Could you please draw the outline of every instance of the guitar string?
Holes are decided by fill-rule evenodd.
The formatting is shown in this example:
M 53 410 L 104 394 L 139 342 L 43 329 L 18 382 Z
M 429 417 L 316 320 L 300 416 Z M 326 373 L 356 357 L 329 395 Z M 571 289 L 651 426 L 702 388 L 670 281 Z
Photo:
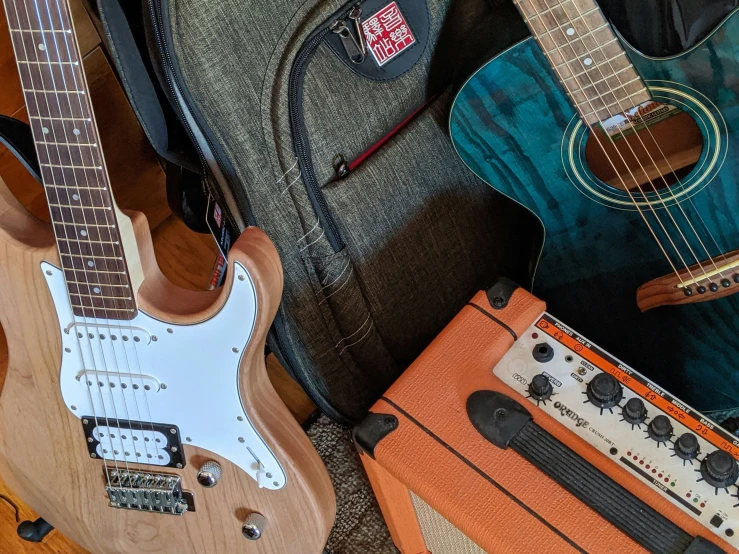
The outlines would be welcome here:
M 724 275 L 716 264 L 714 260 L 684 209 L 681 202 L 679 202 L 665 176 L 660 171 L 659 176 L 665 185 L 666 189 L 671 196 L 673 201 L 677 206 L 698 240 L 701 247 L 709 258 L 710 262 L 723 280 Z M 575 7 L 578 13 L 577 19 L 581 19 L 585 24 L 585 28 L 589 31 L 585 34 L 591 36 L 595 42 L 598 48 L 604 56 L 613 74 L 619 80 L 619 86 L 615 90 L 622 87 L 625 91 L 625 85 L 622 81 L 618 72 L 615 72 L 611 59 L 609 59 L 603 49 L 604 47 L 595 35 L 586 19 L 583 15 L 575 0 L 567 0 L 560 5 L 568 18 L 571 17 L 567 14 L 567 10 L 565 7 L 566 1 L 570 1 Z M 682 180 L 678 177 L 664 153 L 652 132 L 650 126 L 645 124 L 645 126 L 652 140 L 659 150 L 663 159 L 667 164 L 676 180 L 679 185 L 683 185 Z M 657 169 L 657 164 L 648 149 L 642 138 L 640 133 L 636 132 L 634 134 L 638 139 L 642 147 L 649 158 L 653 166 Z M 609 87 L 609 91 L 616 99 L 620 109 L 624 112 L 623 106 L 618 97 L 611 88 L 599 64 L 597 64 L 598 70 L 605 83 Z M 577 28 L 574 24 L 574 19 L 570 18 L 573 27 L 583 45 L 587 48 L 582 36 Z M 708 234 L 716 245 L 718 246 L 716 241 L 711 232 L 705 224 L 702 218 L 701 219 Z M 663 197 L 655 187 L 655 192 L 665 206 L 669 214 L 669 206 L 663 201 Z M 701 261 L 695 255 L 689 244 L 691 252 L 698 263 L 702 267 Z M 638 160 L 636 154 L 629 144 L 633 156 Z M 704 269 L 704 276 L 710 280 Z M 679 226 L 676 221 L 675 224 L 679 230 Z M 645 170 L 645 176 L 648 177 Z M 622 136 L 624 135 L 622 130 Z
M 38 0 L 33 0 L 34 6 L 38 20 L 41 35 L 48 66 L 51 83 L 51 89 L 47 89 L 44 80 L 42 69 L 43 65 L 40 55 L 36 54 L 36 61 L 38 62 L 39 72 L 42 84 L 42 90 L 52 90 L 59 112 L 61 118 L 64 113 L 62 106 L 61 96 L 59 92 L 53 70 L 52 57 L 53 52 L 49 47 L 46 37 L 46 33 L 47 29 L 44 29 L 44 24 Z M 111 398 L 111 406 L 114 418 L 119 421 L 118 410 L 115 401 L 110 380 L 110 373 L 107 360 L 104 349 L 101 343 L 100 348 L 100 354 L 107 384 L 107 390 Z M 88 291 L 87 295 L 92 306 L 93 320 L 93 326 L 95 330 L 95 336 L 99 338 L 101 336 L 98 318 L 96 312 L 95 301 L 94 297 L 90 294 L 91 288 L 87 273 L 85 269 L 85 280 Z M 62 61 L 57 43 L 53 19 L 47 5 L 47 15 L 49 19 L 49 27 L 48 31 L 51 35 L 56 53 L 57 61 Z M 95 351 L 94 344 L 89 332 L 89 324 L 85 318 L 86 323 L 85 328 L 87 332 L 90 349 L 90 355 L 93 361 L 93 365 L 97 374 L 97 366 L 95 360 Z M 67 150 L 71 164 L 73 165 L 72 145 L 67 134 L 66 126 L 63 123 L 62 127 L 64 136 L 64 142 L 67 146 Z M 100 280 L 92 242 L 88 240 L 89 249 L 91 253 L 90 257 L 93 261 L 96 275 L 96 283 L 100 283 Z M 74 178 L 74 185 L 77 191 L 78 196 L 82 199 L 81 191 L 79 182 L 77 178 L 77 170 L 71 167 Z M 70 111 L 70 117 L 74 117 L 74 113 L 69 92 L 65 93 Z M 88 224 L 84 208 L 81 208 L 84 229 L 92 229 Z M 63 166 L 61 155 L 61 150 L 59 150 L 59 142 L 54 131 L 54 138 L 56 143 L 59 156 L 59 165 Z M 97 388 L 100 393 L 101 401 L 104 407 L 105 400 L 99 386 L 101 382 L 96 379 Z M 109 425 L 106 429 L 110 443 L 112 444 L 114 438 Z M 87 171 L 82 169 L 86 186 L 89 187 L 91 183 L 87 175 Z M 68 91 L 64 75 L 63 64 L 59 64 L 62 69 L 62 79 L 65 91 Z M 81 255 L 83 253 L 81 240 L 77 237 L 77 244 Z M 118 437 L 122 450 L 126 449 L 119 432 Z M 130 471 L 127 460 L 125 460 L 126 471 Z M 117 360 L 114 352 L 113 359 L 113 363 L 117 365 Z M 80 117 L 84 117 L 84 111 L 81 107 Z M 86 383 L 89 388 L 90 379 L 86 379 Z M 111 451 L 114 457 L 115 448 L 113 447 Z M 81 299 L 86 295 L 77 294 Z M 106 213 L 105 219 L 106 223 L 109 223 Z M 103 457 L 105 460 L 104 451 L 101 445 Z M 85 314 L 84 306 L 81 313 Z M 64 175 L 63 167 L 60 172 Z M 79 284 L 77 286 L 78 292 L 80 289 Z M 101 430 L 98 427 L 98 436 Z M 77 229 L 78 235 L 81 229 Z M 89 231 L 87 231 L 87 235 L 89 238 Z M 84 167 L 84 162 L 80 164 Z M 96 216 L 95 221 L 99 221 Z M 75 227 L 79 226 L 75 222 Z M 104 315 L 106 310 L 103 308 Z M 105 306 L 105 300 L 102 305 Z M 49 115 L 51 113 L 49 108 Z M 98 189 L 100 183 L 98 182 Z M 90 194 L 92 199 L 92 192 Z M 77 141 L 79 145 L 79 139 Z
M 77 327 L 77 320 L 72 307 L 71 294 L 68 287 L 65 286 L 67 298 L 72 312 L 72 320 L 74 324 L 68 331 L 74 331 L 76 340 L 78 345 L 81 365 L 83 369 L 85 368 L 84 349 L 82 345 L 81 336 Z M 100 419 L 96 411 L 92 393 L 88 387 L 88 394 L 93 413 L 96 428 L 100 429 Z M 5 2 L 13 5 L 18 30 L 23 28 L 18 7 L 16 0 L 8 0 Z M 23 33 L 19 31 L 15 36 L 21 43 L 25 60 L 30 61 L 25 42 L 25 37 Z M 60 238 L 52 216 L 52 227 L 59 250 L 61 260 Z M 29 6 L 24 3 L 23 6 L 27 21 L 29 25 L 29 30 L 32 29 L 30 23 Z M 36 91 L 34 83 L 33 74 L 29 67 L 30 91 Z M 11 40 L 17 60 L 21 60 L 11 32 Z M 108 468 L 104 464 L 104 471 L 108 486 L 111 484 Z M 40 114 L 41 103 L 39 102 L 37 92 L 32 92 L 35 101 Z M 103 417 L 107 426 L 109 421 L 108 414 L 103 403 Z M 44 186 L 44 190 L 48 203 L 52 204 L 49 194 L 48 188 Z M 48 159 L 51 160 L 50 152 L 48 144 L 44 145 Z M 23 84 L 22 72 L 18 63 L 19 74 Z M 62 266 L 66 281 L 66 270 L 62 262 Z M 39 123 L 42 131 L 44 127 L 39 117 Z M 37 148 L 40 142 L 46 142 L 36 139 Z M 51 127 L 53 130 L 53 120 L 50 120 Z M 47 109 L 50 111 L 47 98 Z M 53 182 L 53 171 L 50 178 Z M 10 10 L 6 10 L 6 14 L 10 14 Z M 109 439 L 110 444 L 112 449 L 112 441 Z M 74 261 L 72 267 L 74 272 Z M 100 441 L 101 447 L 102 450 L 102 441 Z M 65 237 L 67 232 L 65 227 Z M 86 372 L 84 377 L 87 379 Z
M 596 109 L 587 93 L 584 92 L 585 88 L 593 87 L 599 99 L 603 104 L 603 110 L 607 111 L 605 107 L 609 105 L 598 90 L 590 74 L 590 69 L 583 62 L 578 55 L 571 41 L 568 39 L 563 27 L 564 23 L 557 26 L 566 43 L 569 47 L 583 71 L 591 83 L 588 87 L 584 87 L 580 86 L 580 91 L 585 97 L 593 113 L 596 116 L 601 109 Z M 657 194 L 666 212 L 692 256 L 698 263 L 700 269 L 706 278 L 708 277 L 707 272 L 695 254 L 691 246 L 671 212 L 662 199 L 658 192 Z M 647 202 L 647 204 L 662 229 L 677 252 L 678 256 L 690 275 L 691 279 L 696 279 L 685 261 L 680 250 L 678 249 L 669 233 L 651 203 Z M 647 196 L 642 187 L 638 182 L 633 172 L 626 162 L 624 156 L 618 149 L 612 136 L 608 137 L 616 152 L 637 186 L 637 188 L 642 196 L 647 200 Z M 649 182 L 648 173 L 636 155 L 626 137 L 626 136 L 621 128 L 620 133 L 622 138 L 631 151 L 641 170 Z M 569 66 L 575 60 L 568 62 L 556 40 L 552 38 L 552 42 L 568 68 L 569 71 L 574 74 Z M 544 19 L 541 16 L 547 12 L 551 14 L 555 22 L 558 23 L 558 19 L 552 11 L 554 7 L 548 7 L 545 0 L 541 0 L 547 8 L 544 12 L 539 13 L 535 8 L 540 19 Z M 562 8 L 567 18 L 567 23 L 575 30 L 574 21 L 568 16 L 566 11 L 563 6 L 565 2 L 561 2 L 557 5 Z M 609 93 L 616 97 L 615 92 L 609 91 Z M 619 107 L 623 112 L 623 106 L 619 103 Z M 599 63 L 594 63 L 594 67 L 598 67 Z M 604 76 L 601 69 L 601 77 L 605 77 Z M 580 105 L 576 104 L 578 111 Z M 571 99 L 575 102 L 574 95 Z M 566 3 L 573 0 L 565 0 Z M 606 79 L 606 86 L 609 86 Z M 575 81 L 580 84 L 576 78 Z M 545 48 L 543 44 L 541 48 Z M 636 204 L 635 200 L 631 200 Z
M 666 249 L 651 226 L 647 217 L 626 185 L 624 179 L 618 171 L 613 161 L 609 155 L 599 137 L 594 131 L 593 126 L 587 121 L 587 117 L 582 120 L 590 130 L 597 143 L 629 196 L 636 209 L 646 225 L 673 271 L 682 284 L 684 282 L 673 261 Z M 660 225 L 673 248 L 676 252 L 686 270 L 692 276 L 691 272 L 669 234 L 664 227 L 659 217 L 655 214 L 657 221 Z M 533 31 L 533 23 L 531 23 L 532 18 L 541 16 L 532 0 L 530 2 L 534 12 L 534 16 L 528 17 L 524 11 L 522 3 L 526 0 L 518 0 L 516 4 L 525 20 L 530 23 Z M 559 77 L 560 81 L 574 103 L 574 95 L 559 69 L 552 63 L 551 65 Z M 533 35 L 543 52 L 546 52 L 546 49 L 534 30 Z M 627 168 L 632 175 L 632 179 L 636 180 L 627 165 Z M 593 109 L 592 103 L 588 100 L 591 105 L 591 109 Z M 655 209 L 651 206 L 653 213 Z M 555 44 L 559 52 L 559 47 Z M 595 114 L 598 111 L 593 110 Z
M 131 387 L 131 392 L 134 402 L 133 402 L 137 415 L 144 445 L 144 454 L 147 459 L 153 459 L 153 455 L 149 453 L 147 444 L 150 440 L 156 441 L 153 426 L 146 388 L 147 386 L 144 381 L 136 347 L 135 333 L 132 325 L 127 326 L 131 330 L 132 346 L 136 360 L 137 368 L 141 383 L 140 388 L 145 400 L 147 411 L 152 433 L 150 439 L 147 438 L 144 428 L 144 418 L 141 413 L 138 401 L 138 396 L 136 392 L 137 387 L 133 380 L 133 374 L 128 354 L 127 345 L 128 341 L 122 340 L 125 336 L 121 320 L 113 320 L 119 322 L 118 330 L 121 335 L 121 340 L 123 355 Z M 111 339 L 112 349 L 115 359 L 119 382 L 121 386 L 120 394 L 127 414 L 127 420 L 131 421 L 124 391 L 127 387 L 121 375 L 114 346 Z M 69 8 L 68 0 L 58 0 L 56 5 L 60 23 L 63 27 L 65 17 L 62 12 L 62 1 L 66 7 L 66 17 L 70 30 L 74 27 L 70 16 L 71 12 Z M 115 264 L 116 268 L 121 274 L 125 274 L 129 276 L 129 283 L 128 290 L 132 301 L 133 295 L 132 283 L 124 261 L 121 267 L 116 256 Z M 86 81 L 84 78 L 83 68 L 80 65 L 80 71 L 83 76 L 80 79 L 81 83 L 77 83 L 77 75 L 74 69 L 71 73 L 75 88 L 81 91 L 80 84 L 85 85 Z M 106 163 L 102 151 L 102 146 L 98 144 L 96 151 L 100 160 L 100 167 L 106 168 Z M 67 33 L 62 33 L 64 40 L 68 59 L 72 61 L 72 50 L 67 39 Z M 88 93 L 87 101 L 89 106 L 91 118 L 90 125 L 96 127 L 91 100 Z M 91 137 L 90 129 L 86 126 L 84 127 L 87 144 L 91 144 L 95 134 Z M 111 205 L 111 210 L 113 207 L 113 197 L 112 190 L 108 185 L 107 190 Z M 131 433 L 131 440 L 133 447 L 133 455 L 137 454 L 137 450 L 133 433 Z M 120 235 L 120 230 L 117 235 L 120 251 L 124 252 L 123 244 Z M 77 96 L 81 112 L 84 110 L 82 99 L 79 95 Z M 119 299 L 115 298 L 113 304 L 120 308 Z M 105 274 L 108 279 L 108 284 L 111 285 L 111 279 L 109 274 Z M 65 89 L 66 87 L 66 80 L 62 69 L 62 73 Z M 122 451 L 123 456 L 127 458 L 125 447 Z M 114 222 L 118 219 L 113 211 L 113 218 Z M 109 230 L 108 232 L 109 236 L 115 234 Z M 45 0 L 48 12 L 48 0 Z M 74 51 L 78 54 L 78 50 L 75 47 Z M 79 136 L 76 137 L 79 145 Z M 112 229 L 119 229 L 117 226 Z M 98 185 L 102 184 L 98 180 Z M 99 142 L 99 136 L 96 140 Z
M 717 250 L 726 263 L 730 263 L 724 251 L 719 245 L 717 240 L 706 224 L 705 221 L 693 201 L 692 196 L 688 195 L 687 200 L 690 204 Z M 672 193 L 673 199 L 678 205 L 691 228 L 696 235 L 703 248 L 721 277 L 723 277 L 722 273 L 716 265 L 714 261 L 684 210 L 681 203 L 677 202 L 676 198 L 670 187 L 668 186 L 664 175 L 661 176 L 670 193 Z M 663 159 L 667 164 L 671 174 L 673 175 L 677 183 L 683 184 L 665 153 L 654 135 L 650 126 L 645 124 L 646 130 Z M 595 30 L 590 31 L 590 27 L 583 15 L 580 11 L 577 3 L 573 1 L 573 3 L 578 12 L 578 17 L 584 21 L 589 32 L 587 34 L 592 35 L 598 47 L 604 55 L 603 48 L 606 45 L 601 45 L 597 38 L 594 34 Z M 640 135 L 636 133 L 645 151 L 650 157 L 652 164 L 657 167 Z M 619 88 L 625 88 L 618 73 L 614 73 L 619 82 Z M 609 67 L 613 70 L 610 58 L 608 61 Z

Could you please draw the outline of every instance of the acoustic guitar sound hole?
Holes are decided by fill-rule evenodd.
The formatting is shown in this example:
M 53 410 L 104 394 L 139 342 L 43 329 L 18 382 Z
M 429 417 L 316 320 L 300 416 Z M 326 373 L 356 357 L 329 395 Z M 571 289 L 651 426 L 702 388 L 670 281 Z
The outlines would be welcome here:
M 667 104 L 650 101 L 628 112 L 628 121 L 623 115 L 615 116 L 596 127 L 595 136 L 591 133 L 588 137 L 585 150 L 587 163 L 593 174 L 605 184 L 621 190 L 628 189 L 638 195 L 671 186 L 689 175 L 699 160 L 703 149 L 703 137 L 697 123 L 688 113 Z

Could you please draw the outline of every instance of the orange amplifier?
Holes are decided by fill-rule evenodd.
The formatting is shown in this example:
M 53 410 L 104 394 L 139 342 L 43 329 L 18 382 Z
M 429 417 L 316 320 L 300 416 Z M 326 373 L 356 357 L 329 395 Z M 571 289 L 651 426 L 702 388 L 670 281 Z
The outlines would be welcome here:
M 545 312 L 544 303 L 505 279 L 486 292 L 479 292 L 389 390 L 355 431 L 355 439 L 395 542 L 403 554 L 520 553 L 699 553 L 739 552 L 738 439 Z

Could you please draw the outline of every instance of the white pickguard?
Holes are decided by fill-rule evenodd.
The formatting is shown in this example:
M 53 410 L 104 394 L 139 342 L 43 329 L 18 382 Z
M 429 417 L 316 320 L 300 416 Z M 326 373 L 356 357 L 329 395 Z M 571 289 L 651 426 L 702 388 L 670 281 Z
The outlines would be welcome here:
M 63 348 L 60 381 L 63 401 L 76 417 L 94 416 L 105 431 L 105 418 L 177 425 L 183 444 L 198 446 L 224 457 L 246 472 L 265 488 L 280 489 L 285 485 L 286 477 L 283 468 L 254 428 L 240 398 L 238 372 L 240 361 L 254 330 L 257 302 L 253 281 L 244 267 L 235 261 L 231 266 L 234 281 L 228 300 L 219 312 L 209 320 L 194 325 L 178 325 L 160 321 L 139 310 L 134 320 L 124 321 L 75 317 L 70 307 L 63 271 L 45 261 L 41 266 L 52 296 L 59 321 Z M 154 442 L 156 434 L 145 428 L 129 435 L 127 444 L 119 435 L 102 440 L 100 447 L 117 451 L 117 456 L 110 451 L 104 456 L 119 463 L 136 462 L 155 465 L 159 456 L 145 456 L 157 452 Z M 136 434 L 136 441 L 150 437 L 149 446 L 130 448 Z M 85 439 L 80 425 L 80 439 Z

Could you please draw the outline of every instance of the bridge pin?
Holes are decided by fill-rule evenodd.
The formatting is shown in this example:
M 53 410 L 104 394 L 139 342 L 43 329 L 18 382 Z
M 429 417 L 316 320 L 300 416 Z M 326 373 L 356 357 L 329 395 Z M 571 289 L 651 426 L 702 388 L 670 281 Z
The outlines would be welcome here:
M 693 292 L 693 290 L 689 287 L 685 287 L 683 290 L 684 294 L 688 297 L 692 296 Z
M 728 288 L 731 284 L 731 282 L 729 279 L 725 278 L 723 280 L 722 278 L 721 284 L 724 288 Z
M 735 273 L 733 276 L 733 279 L 735 283 L 739 283 L 739 273 Z
M 705 286 L 701 285 L 697 287 L 697 290 L 699 294 L 704 294 L 707 290 Z
M 711 282 L 709 286 L 709 288 L 712 292 L 716 292 L 720 289 L 719 288 L 718 284 Z

